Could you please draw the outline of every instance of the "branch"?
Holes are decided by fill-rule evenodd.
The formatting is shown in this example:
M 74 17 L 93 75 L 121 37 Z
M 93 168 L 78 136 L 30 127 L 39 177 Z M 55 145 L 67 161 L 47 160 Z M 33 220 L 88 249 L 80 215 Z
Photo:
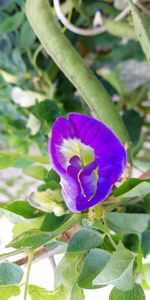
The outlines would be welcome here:
M 62 246 L 58 246 L 50 249 L 44 248 L 46 247 L 41 247 L 36 250 L 35 251 L 33 255 L 33 262 L 36 262 L 40 260 L 45 258 L 54 256 L 54 255 L 62 249 Z M 12 262 L 20 266 L 25 265 L 27 264 L 28 260 L 28 255 L 27 255 L 22 258 L 18 259 Z

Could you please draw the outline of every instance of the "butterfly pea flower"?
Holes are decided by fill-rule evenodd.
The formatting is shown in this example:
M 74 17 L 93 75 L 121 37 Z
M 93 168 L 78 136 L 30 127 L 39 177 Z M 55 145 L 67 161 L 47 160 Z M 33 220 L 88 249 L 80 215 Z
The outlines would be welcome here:
M 126 150 L 116 135 L 106 125 L 92 117 L 76 113 L 70 113 L 67 120 L 65 117 L 58 117 L 51 128 L 51 134 L 49 144 L 49 151 L 53 169 L 59 174 L 61 179 L 60 183 L 62 187 L 62 194 L 68 208 L 73 212 L 85 210 L 101 202 L 107 198 L 111 192 L 113 186 L 121 177 L 125 168 L 127 160 Z

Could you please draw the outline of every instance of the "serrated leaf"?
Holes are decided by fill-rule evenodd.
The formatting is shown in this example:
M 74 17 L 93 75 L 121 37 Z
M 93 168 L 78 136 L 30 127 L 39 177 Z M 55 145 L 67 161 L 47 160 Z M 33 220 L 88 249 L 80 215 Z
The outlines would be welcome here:
M 116 250 L 112 255 L 109 261 L 100 274 L 93 280 L 93 284 L 96 285 L 106 285 L 111 284 L 122 291 L 124 291 L 132 289 L 134 285 L 134 278 L 132 272 L 134 257 L 133 253 L 126 249 L 121 242 L 117 246 Z
M 145 297 L 144 292 L 141 286 L 137 284 L 136 283 L 132 290 L 124 292 L 123 292 L 116 288 L 113 288 L 109 297 L 109 300 L 145 300 Z
M 130 1 L 129 1 L 130 3 L 133 20 L 136 34 L 147 59 L 150 63 L 150 21 L 146 16 L 142 14 L 138 8 Z
M 29 285 L 28 290 L 28 292 L 32 300 L 66 300 L 67 294 L 67 289 L 66 287 L 62 285 L 59 287 L 54 291 L 49 291 L 43 288 L 33 285 Z
M 110 212 L 109 214 L 108 212 L 107 219 L 109 228 L 118 233 L 127 234 L 132 234 L 130 233 L 137 234 L 144 232 L 148 226 L 149 220 L 150 220 L 150 216 L 146 214 L 137 214 L 131 213 L 133 214 L 127 213 L 122 213 L 114 212 Z
M 44 177 L 48 174 L 48 170 L 42 166 L 38 165 L 34 166 L 28 167 L 23 170 L 24 174 L 25 174 L 39 180 L 44 180 Z
M 108 262 L 111 257 L 112 256 L 105 251 L 100 249 L 92 249 L 86 257 L 84 261 L 83 267 L 81 271 L 81 273 L 78 280 L 78 285 L 82 288 L 88 289 L 95 288 L 92 283 L 92 282 L 94 279 L 102 270 Z
M 15 285 L 13 286 L 0 286 L 0 299 L 3 300 L 7 300 L 11 298 L 11 297 L 18 296 L 20 293 L 20 287 Z
M 23 275 L 23 270 L 18 266 L 12 263 L 6 262 L 4 262 L 0 264 L 0 286 L 7 285 L 16 285 L 20 283 L 22 279 Z
M 95 230 L 88 229 L 84 229 L 79 231 L 75 234 L 74 235 L 70 241 L 68 245 L 67 252 L 71 252 L 86 251 L 92 249 L 90 248 L 95 248 L 99 246 L 103 241 L 104 236 L 97 231 Z
M 55 287 L 57 287 L 61 284 L 63 284 L 68 288 L 68 292 L 67 296 L 65 300 L 75 300 L 79 299 L 82 300 L 86 299 L 84 297 L 83 290 L 77 286 L 77 281 L 79 274 L 84 255 L 80 253 L 81 254 L 73 253 L 67 253 L 60 262 L 57 267 L 55 271 Z
M 55 236 L 51 233 L 48 233 L 42 232 L 38 230 L 33 230 L 25 232 L 24 232 L 12 240 L 7 246 L 7 247 L 11 247 L 19 249 L 20 248 L 29 248 L 33 249 L 38 247 L 44 244 L 53 238 Z

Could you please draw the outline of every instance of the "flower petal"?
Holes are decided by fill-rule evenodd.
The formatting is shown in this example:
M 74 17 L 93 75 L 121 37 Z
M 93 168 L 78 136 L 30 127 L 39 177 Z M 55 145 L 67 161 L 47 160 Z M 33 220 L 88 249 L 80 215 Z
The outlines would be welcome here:
M 67 119 L 63 117 L 59 117 L 54 123 L 51 129 L 51 135 L 49 143 L 49 152 L 51 157 L 51 161 L 54 168 L 59 174 L 65 174 L 66 172 L 65 166 L 66 162 L 66 159 L 62 153 L 60 147 L 65 139 L 74 138 L 74 130 L 70 123 Z
M 94 149 L 95 157 L 100 170 L 100 176 L 103 176 L 102 172 L 109 168 L 107 175 L 112 178 L 112 183 L 116 182 L 120 177 L 126 165 L 127 160 L 125 148 L 124 147 L 118 138 L 106 125 L 99 121 L 91 117 L 74 113 L 69 114 L 69 119 L 74 129 L 74 133 L 77 138 L 81 140 L 81 142 L 88 145 Z
M 58 118 L 55 122 L 52 128 L 52 134 L 49 146 L 54 169 L 60 174 L 61 178 L 62 192 L 67 205 L 71 211 L 76 212 L 74 211 L 84 210 L 106 199 L 111 192 L 113 184 L 120 179 L 126 165 L 127 160 L 125 148 L 124 147 L 116 135 L 103 123 L 89 116 L 82 115 L 77 113 L 71 113 L 68 120 L 62 117 Z M 84 152 L 87 151 L 87 155 L 92 149 L 93 153 L 88 163 L 88 160 L 86 165 L 82 164 L 78 153 L 74 153 L 69 161 L 69 165 L 66 166 L 66 158 L 64 154 L 61 150 L 61 147 L 65 140 L 68 148 L 74 150 L 72 146 L 75 142 L 75 140 L 81 145 L 86 145 L 82 147 Z M 94 171 L 97 170 L 98 174 Z M 90 148 L 86 148 L 87 145 Z

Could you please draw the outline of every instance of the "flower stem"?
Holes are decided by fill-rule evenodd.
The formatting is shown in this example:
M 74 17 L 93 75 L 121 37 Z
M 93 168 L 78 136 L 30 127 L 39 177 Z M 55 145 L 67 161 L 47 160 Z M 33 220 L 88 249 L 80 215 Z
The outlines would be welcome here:
M 22 299 L 26 300 L 27 298 L 28 287 L 30 272 L 32 263 L 34 252 L 33 250 L 29 252 L 28 263 L 26 277 L 25 285 L 24 294 L 24 298 Z

